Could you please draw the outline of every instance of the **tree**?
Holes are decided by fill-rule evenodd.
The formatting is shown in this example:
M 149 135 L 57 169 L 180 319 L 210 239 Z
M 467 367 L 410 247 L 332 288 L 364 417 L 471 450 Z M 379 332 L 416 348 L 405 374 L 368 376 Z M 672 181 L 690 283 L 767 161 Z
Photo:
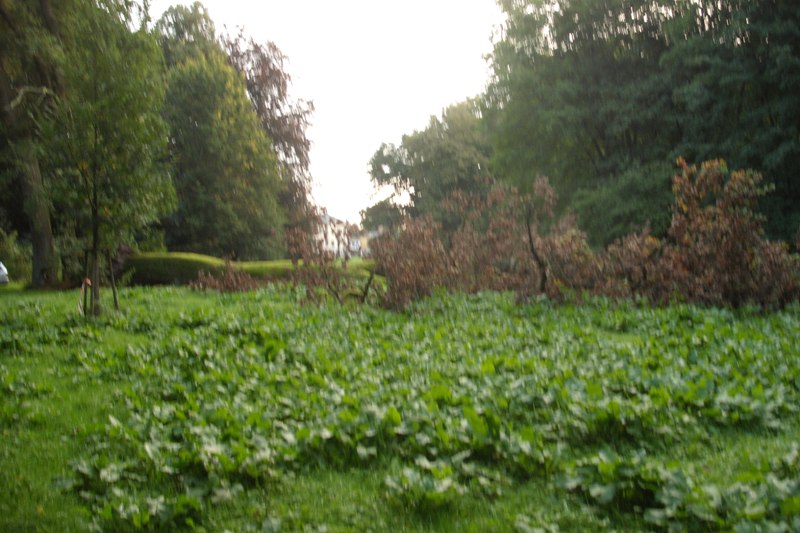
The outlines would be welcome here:
M 596 222 L 589 230 L 593 242 L 604 245 L 652 216 L 648 204 L 627 202 L 613 213 L 598 219 L 608 205 L 609 196 L 627 190 L 641 190 L 656 194 L 663 205 L 669 193 L 668 172 L 651 173 L 652 168 L 667 168 L 680 133 L 673 116 L 671 85 L 659 64 L 670 43 L 664 27 L 676 2 L 653 2 L 641 0 L 605 0 L 558 2 L 550 0 L 533 0 L 525 2 L 502 1 L 508 20 L 504 38 L 496 44 L 493 56 L 494 78 L 485 98 L 485 114 L 494 152 L 492 163 L 497 176 L 527 191 L 538 174 L 549 175 L 561 199 L 561 208 L 573 207 L 582 221 Z M 663 227 L 669 211 L 661 209 L 658 226 Z M 616 229 L 611 232 L 605 222 L 611 218 Z
M 674 173 L 669 165 L 658 162 L 643 165 L 635 164 L 617 176 L 613 176 L 594 187 L 580 189 L 575 193 L 571 206 L 577 214 L 580 227 L 586 231 L 593 246 L 600 248 L 630 233 L 637 233 L 647 226 L 654 235 L 665 235 L 670 219 L 672 196 L 669 180 Z
M 65 1 L 54 4 L 49 0 L 41 0 L 35 4 L 31 2 L 0 2 L 0 48 L 4 51 L 0 63 L 0 103 L 3 119 L 0 135 L 4 146 L 3 173 L 10 177 L 10 187 L 16 188 L 22 197 L 22 203 L 13 197 L 12 202 L 20 206 L 27 223 L 25 227 L 13 228 L 29 232 L 33 246 L 32 269 L 32 286 L 37 287 L 52 285 L 57 281 L 58 269 L 50 212 L 39 156 L 39 138 L 35 118 L 46 111 L 54 97 L 63 93 L 60 72 L 62 48 L 61 23 L 71 12 L 73 2 Z
M 668 190 L 663 172 L 650 172 L 681 155 L 697 161 L 722 157 L 737 166 L 760 169 L 777 191 L 764 202 L 768 233 L 787 239 L 800 228 L 800 211 L 794 173 L 800 162 L 800 107 L 795 96 L 800 88 L 800 12 L 794 2 L 779 0 L 657 0 L 502 0 L 501 4 L 508 17 L 503 37 L 495 46 L 493 57 L 495 75 L 486 96 L 484 113 L 494 152 L 492 163 L 495 174 L 525 190 L 538 173 L 550 176 L 565 205 L 575 208 L 583 221 L 608 221 L 619 230 L 607 231 L 605 222 L 590 229 L 593 242 L 603 245 L 629 227 L 649 218 L 649 204 L 624 198 L 624 209 L 604 214 L 612 195 L 628 191 L 651 191 L 662 205 Z
M 383 200 L 361 211 L 361 224 L 364 229 L 373 231 L 377 231 L 381 228 L 388 230 L 399 227 L 402 222 L 405 215 L 403 207 L 395 203 L 391 197 Z
M 154 28 L 168 69 L 175 66 L 190 58 L 200 55 L 208 56 L 218 51 L 219 47 L 216 41 L 216 33 L 215 26 L 206 9 L 200 1 L 196 1 L 190 6 L 177 5 L 169 7 L 156 23 Z
M 43 121 L 45 144 L 52 152 L 47 161 L 53 177 L 54 201 L 75 220 L 79 233 L 87 238 L 92 272 L 92 312 L 99 313 L 101 258 L 123 243 L 132 241 L 134 233 L 167 212 L 174 204 L 174 191 L 168 174 L 160 163 L 166 150 L 167 129 L 160 115 L 163 98 L 161 55 L 156 42 L 145 30 L 131 31 L 127 25 L 127 9 L 114 10 L 85 3 L 67 30 L 80 45 L 66 49 L 63 71 L 65 96 L 57 100 L 52 115 Z
M 767 217 L 766 229 L 770 235 L 790 241 L 800 228 L 800 194 L 797 185 L 797 170 L 800 166 L 800 104 L 796 95 L 800 92 L 800 11 L 795 2 L 779 0 L 737 0 L 729 2 L 696 2 L 671 24 L 674 44 L 664 59 L 664 69 L 670 76 L 674 88 L 675 118 L 682 132 L 676 152 L 692 160 L 723 158 L 732 166 L 758 169 L 764 174 L 765 182 L 774 186 L 775 192 L 762 200 L 762 211 Z
M 309 151 L 312 144 L 305 134 L 314 108 L 313 103 L 302 101 L 292 102 L 289 98 L 289 89 L 291 78 L 285 69 L 285 56 L 274 43 L 259 44 L 252 37 L 247 39 L 241 31 L 237 36 L 225 35 L 221 40 L 230 64 L 244 77 L 250 100 L 265 132 L 272 142 L 286 188 L 279 199 L 288 216 L 290 226 L 303 225 L 307 231 L 313 218 L 310 196 Z
M 174 67 L 169 74 L 165 114 L 171 133 L 170 147 L 175 161 L 175 184 L 179 200 L 178 211 L 164 222 L 167 242 L 171 249 L 191 251 L 238 258 L 270 258 L 282 255 L 282 228 L 284 216 L 277 202 L 277 196 L 284 188 L 270 141 L 261 127 L 248 99 L 243 80 L 227 63 L 219 50 L 206 56 L 190 58 Z
M 177 212 L 164 221 L 167 244 L 173 249 L 194 251 L 239 258 L 270 258 L 284 255 L 283 228 L 285 214 L 278 201 L 286 193 L 292 177 L 281 171 L 300 159 L 307 165 L 307 154 L 300 145 L 296 154 L 288 137 L 283 140 L 282 149 L 277 151 L 268 134 L 265 121 L 271 112 L 286 111 L 284 97 L 270 92 L 269 83 L 277 83 L 280 90 L 285 90 L 281 80 L 265 79 L 276 74 L 272 60 L 282 60 L 262 50 L 245 49 L 240 41 L 228 43 L 237 59 L 227 55 L 221 43 L 217 41 L 213 22 L 199 1 L 188 7 L 171 7 L 155 26 L 170 69 L 165 114 L 171 133 L 170 147 L 175 166 L 175 182 L 179 203 Z M 255 114 L 260 105 L 270 109 L 262 116 Z M 248 98 L 250 85 L 261 99 Z
M 370 161 L 372 182 L 378 187 L 391 186 L 397 196 L 409 195 L 410 199 L 409 213 L 414 216 L 428 214 L 444 225 L 446 230 L 456 227 L 458 220 L 448 220 L 446 214 L 440 208 L 441 203 L 455 191 L 470 192 L 485 191 L 488 187 L 490 148 L 484 132 L 477 102 L 469 100 L 452 106 L 443 111 L 441 118 L 431 117 L 427 129 L 403 136 L 400 146 L 384 143 Z

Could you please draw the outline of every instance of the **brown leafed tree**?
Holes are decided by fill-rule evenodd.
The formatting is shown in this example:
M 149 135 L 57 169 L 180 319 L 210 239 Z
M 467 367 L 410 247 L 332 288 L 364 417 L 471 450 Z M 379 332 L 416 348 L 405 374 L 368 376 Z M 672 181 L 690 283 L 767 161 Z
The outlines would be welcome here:
M 312 102 L 302 100 L 294 101 L 289 96 L 291 77 L 286 71 L 285 65 L 287 58 L 273 42 L 262 44 L 247 36 L 240 30 L 236 36 L 224 35 L 221 40 L 230 64 L 244 76 L 250 100 L 263 128 L 271 140 L 278 156 L 279 164 L 287 186 L 280 199 L 289 216 L 289 227 L 301 226 L 310 231 L 314 217 L 309 199 L 310 190 L 309 157 L 311 143 L 306 134 L 314 108 Z

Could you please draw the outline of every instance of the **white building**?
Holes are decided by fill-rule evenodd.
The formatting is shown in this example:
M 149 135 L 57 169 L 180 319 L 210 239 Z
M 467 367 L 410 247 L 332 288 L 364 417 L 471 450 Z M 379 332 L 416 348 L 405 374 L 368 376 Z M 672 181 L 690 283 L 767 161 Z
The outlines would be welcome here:
M 328 252 L 338 257 L 343 257 L 348 252 L 353 256 L 353 251 L 347 222 L 332 217 L 327 214 L 320 215 L 317 231 L 315 235 L 315 241 L 322 244 L 322 248 L 324 252 Z M 355 241 L 357 245 L 359 241 Z

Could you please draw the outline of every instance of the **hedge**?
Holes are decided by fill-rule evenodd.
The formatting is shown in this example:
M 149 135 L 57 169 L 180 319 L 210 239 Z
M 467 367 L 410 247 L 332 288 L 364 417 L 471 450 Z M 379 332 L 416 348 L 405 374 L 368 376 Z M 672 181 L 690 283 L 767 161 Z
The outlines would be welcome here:
M 126 261 L 123 271 L 123 276 L 129 275 L 131 285 L 183 285 L 196 280 L 200 271 L 212 273 L 221 273 L 225 267 L 225 262 L 218 258 L 201 254 L 173 252 L 156 252 L 131 255 Z M 293 268 L 291 260 L 278 260 L 276 261 L 260 261 L 234 262 L 232 266 L 255 277 L 273 280 L 288 278 Z M 347 269 L 354 274 L 366 276 L 373 267 L 373 261 L 352 259 Z

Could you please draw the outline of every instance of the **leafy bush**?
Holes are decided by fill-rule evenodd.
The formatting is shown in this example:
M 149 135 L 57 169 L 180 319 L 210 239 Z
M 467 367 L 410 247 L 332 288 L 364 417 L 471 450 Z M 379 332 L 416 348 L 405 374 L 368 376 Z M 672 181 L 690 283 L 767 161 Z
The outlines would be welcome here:
M 751 170 L 739 170 L 729 174 L 724 162 L 719 160 L 704 162 L 699 170 L 680 159 L 681 174 L 672 178 L 675 201 L 672 220 L 668 233 L 670 244 L 666 246 L 658 268 L 658 278 L 651 280 L 650 293 L 662 302 L 676 292 L 689 301 L 710 305 L 738 307 L 748 304 L 775 307 L 781 306 L 798 297 L 800 286 L 798 257 L 790 255 L 785 244 L 766 240 L 764 229 L 764 217 L 756 212 L 758 200 L 770 190 L 761 186 L 763 176 Z
M 438 235 L 440 227 L 432 218 L 427 216 L 415 219 L 405 219 L 399 232 L 394 235 L 384 235 L 375 242 L 373 250 L 377 263 L 377 272 L 387 277 L 388 289 L 385 298 L 386 305 L 397 308 L 402 307 L 412 301 L 431 295 L 435 287 L 444 285 L 447 269 L 445 249 Z
M 486 193 L 470 194 L 457 191 L 441 206 L 461 223 L 450 235 L 429 217 L 407 219 L 397 233 L 383 236 L 375 247 L 375 258 L 380 272 L 386 275 L 389 288 L 385 302 L 391 307 L 402 307 L 410 301 L 429 295 L 437 287 L 472 293 L 487 290 L 512 290 L 523 296 L 546 293 L 558 297 L 563 287 L 589 286 L 596 276 L 585 234 L 578 230 L 570 216 L 555 221 L 556 194 L 546 178 L 540 177 L 535 181 L 533 195 L 524 195 L 514 188 L 496 182 Z
M 340 304 L 350 301 L 365 302 L 369 296 L 374 278 L 374 271 L 369 271 L 366 277 L 362 276 L 363 270 L 350 270 L 349 237 L 344 231 L 334 229 L 333 236 L 339 249 L 344 253 L 341 257 L 325 247 L 323 241 L 318 239 L 315 232 L 318 227 L 324 224 L 323 217 L 314 214 L 315 221 L 310 228 L 296 227 L 286 230 L 287 248 L 292 259 L 290 279 L 306 288 L 306 296 L 308 301 L 318 301 L 318 289 L 323 289 Z

